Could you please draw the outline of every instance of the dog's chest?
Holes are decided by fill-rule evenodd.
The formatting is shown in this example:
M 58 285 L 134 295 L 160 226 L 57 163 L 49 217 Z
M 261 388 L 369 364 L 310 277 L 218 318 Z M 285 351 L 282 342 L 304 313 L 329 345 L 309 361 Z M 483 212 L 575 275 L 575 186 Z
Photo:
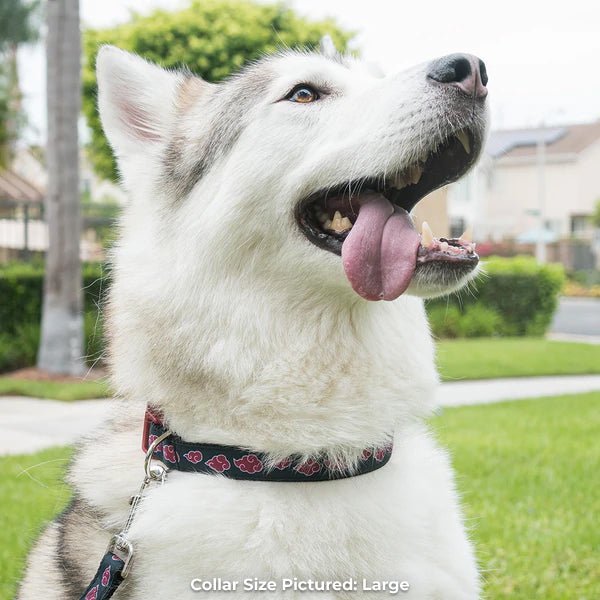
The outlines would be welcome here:
M 431 463 L 435 456 L 420 456 L 422 448 L 415 444 L 410 454 L 401 447 L 386 467 L 373 473 L 340 481 L 302 484 L 251 482 L 184 473 L 171 473 L 165 485 L 149 495 L 131 530 L 136 550 L 135 567 L 125 587 L 131 589 L 131 599 L 198 597 L 191 587 L 192 580 L 201 580 L 221 587 L 218 598 L 229 597 L 226 582 L 236 582 L 242 587 L 245 580 L 274 581 L 280 593 L 284 579 L 326 581 L 354 580 L 361 597 L 386 597 L 390 593 L 362 590 L 363 582 L 408 581 L 424 589 L 437 589 L 436 575 L 438 543 L 430 525 L 437 497 L 447 492 L 439 489 L 435 480 L 424 480 L 421 474 L 425 462 Z M 244 597 L 280 597 L 272 592 L 255 589 L 245 593 Z M 345 597 L 344 593 L 301 594 L 297 597 Z M 439 548 L 440 556 L 448 555 L 448 549 Z M 239 597 L 240 586 L 231 597 Z M 292 589 L 284 597 L 295 597 Z M 447 497 L 440 502 L 447 505 Z

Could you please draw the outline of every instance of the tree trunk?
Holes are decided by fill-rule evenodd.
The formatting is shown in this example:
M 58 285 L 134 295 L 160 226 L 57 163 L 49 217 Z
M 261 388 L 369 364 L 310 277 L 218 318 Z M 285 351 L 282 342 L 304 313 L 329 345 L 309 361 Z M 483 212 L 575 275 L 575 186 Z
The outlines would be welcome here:
M 47 60 L 47 98 L 48 132 L 47 152 L 48 182 L 46 200 L 46 218 L 48 223 L 49 243 L 46 258 L 43 307 L 38 367 L 53 373 L 80 375 L 85 371 L 83 352 L 82 282 L 79 252 L 81 224 L 80 217 L 78 123 L 81 93 L 80 66 L 81 49 L 78 0 L 48 0 L 46 4 L 48 29 L 46 50 Z

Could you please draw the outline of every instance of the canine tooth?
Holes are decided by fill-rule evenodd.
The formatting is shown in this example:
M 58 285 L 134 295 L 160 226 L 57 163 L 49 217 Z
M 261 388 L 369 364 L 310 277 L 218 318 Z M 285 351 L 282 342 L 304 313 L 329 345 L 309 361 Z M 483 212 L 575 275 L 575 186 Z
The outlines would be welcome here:
M 432 231 L 430 227 L 426 221 L 423 221 L 422 225 L 421 242 L 424 247 L 428 248 L 432 246 L 434 241 L 434 236 Z
M 473 232 L 472 225 L 469 225 L 465 231 L 460 237 L 459 240 L 466 243 L 471 243 L 473 239 Z
M 470 142 L 468 134 L 463 129 L 456 134 L 456 138 L 459 140 L 467 154 L 470 154 L 471 152 Z
M 343 229 L 343 231 L 349 230 L 352 228 L 352 224 L 348 217 L 343 217 L 341 220 L 341 225 Z

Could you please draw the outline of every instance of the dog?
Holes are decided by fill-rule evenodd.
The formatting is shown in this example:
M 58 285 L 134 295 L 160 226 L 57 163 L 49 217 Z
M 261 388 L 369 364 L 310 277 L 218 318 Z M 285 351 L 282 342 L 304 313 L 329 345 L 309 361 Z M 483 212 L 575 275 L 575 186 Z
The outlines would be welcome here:
M 293 456 L 347 465 L 351 476 L 321 482 L 236 481 L 224 476 L 169 471 L 164 484 L 148 486 L 128 535 L 136 551 L 129 573 L 114 597 L 128 600 L 189 598 L 381 598 L 396 593 L 415 599 L 478 599 L 481 585 L 474 551 L 467 534 L 448 456 L 435 442 L 424 421 L 433 413 L 438 376 L 422 298 L 451 293 L 476 275 L 478 259 L 470 240 L 435 238 L 426 224 L 418 234 L 409 212 L 429 192 L 463 176 L 478 159 L 487 130 L 485 65 L 473 55 L 450 55 L 387 77 L 359 60 L 330 52 L 286 51 L 257 60 L 221 84 L 208 83 L 186 71 L 168 71 L 109 45 L 100 50 L 97 61 L 100 116 L 129 196 L 113 257 L 112 284 L 106 312 L 111 372 L 118 398 L 110 419 L 80 445 L 67 477 L 75 492 L 71 505 L 44 533 L 31 554 L 19 598 L 78 598 L 92 577 L 111 536 L 122 528 L 144 473 L 140 437 L 146 404 L 157 408 L 172 431 L 185 441 L 242 447 L 279 461 Z M 391 448 L 387 465 L 362 475 L 352 471 L 367 448 Z

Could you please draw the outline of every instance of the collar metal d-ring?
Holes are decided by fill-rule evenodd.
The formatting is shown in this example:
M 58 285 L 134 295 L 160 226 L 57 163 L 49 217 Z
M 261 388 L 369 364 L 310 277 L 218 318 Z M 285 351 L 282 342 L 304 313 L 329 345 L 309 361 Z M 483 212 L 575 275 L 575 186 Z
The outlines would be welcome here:
M 163 482 L 168 468 L 159 460 L 153 460 L 153 454 L 159 444 L 174 433 L 170 430 L 168 430 L 156 438 L 149 446 L 145 456 L 144 467 L 145 474 L 147 479 L 157 481 Z

